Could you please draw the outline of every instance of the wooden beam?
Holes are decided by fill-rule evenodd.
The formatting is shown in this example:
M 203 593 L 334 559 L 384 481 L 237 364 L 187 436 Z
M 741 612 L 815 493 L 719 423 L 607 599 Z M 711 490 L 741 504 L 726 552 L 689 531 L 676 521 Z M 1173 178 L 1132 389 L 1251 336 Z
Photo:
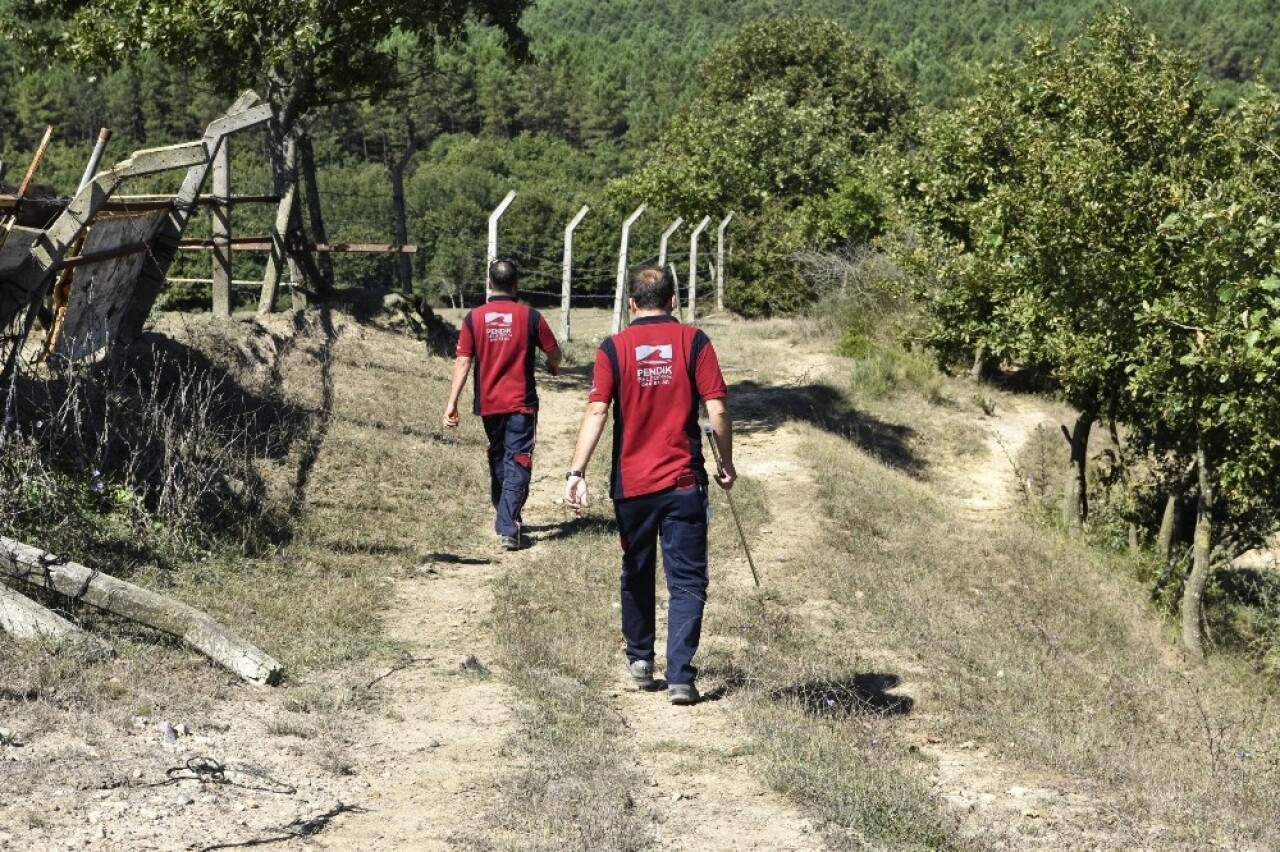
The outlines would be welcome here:
M 284 672 L 282 664 L 234 634 L 199 610 L 85 566 L 0 535 L 0 571 L 16 579 L 47 588 L 134 621 L 181 638 L 189 645 L 246 680 L 257 684 L 272 685 L 279 682 Z
M 212 314 L 219 318 L 229 318 L 231 314 L 231 277 L 232 263 L 230 207 L 228 200 L 230 192 L 230 140 L 224 140 L 213 157 L 212 168 L 212 199 L 215 203 L 211 211 L 211 232 L 214 245 L 212 264 Z
M 67 642 L 94 657 L 108 657 L 115 653 L 106 642 L 21 594 L 0 583 L 0 630 L 20 640 L 54 639 Z

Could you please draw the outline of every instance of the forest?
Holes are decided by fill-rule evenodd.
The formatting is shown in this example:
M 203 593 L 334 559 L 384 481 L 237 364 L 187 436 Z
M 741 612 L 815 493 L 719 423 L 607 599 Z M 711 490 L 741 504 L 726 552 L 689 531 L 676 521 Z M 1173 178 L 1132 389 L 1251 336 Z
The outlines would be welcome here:
M 511 189 L 520 194 L 503 223 L 502 252 L 519 262 L 531 301 L 558 287 L 562 228 L 584 203 L 593 208 L 576 235 L 578 290 L 603 297 L 613 285 L 619 221 L 640 203 L 649 207 L 632 237 L 633 261 L 656 255 L 658 235 L 671 221 L 735 213 L 726 304 L 745 317 L 795 313 L 840 296 L 912 304 L 891 323 L 898 339 L 981 376 L 1013 365 L 1078 410 L 1060 516 L 1067 531 L 1087 525 L 1096 488 L 1088 443 L 1095 426 L 1108 426 L 1116 448 L 1110 513 L 1136 546 L 1155 546 L 1164 564 L 1156 594 L 1177 578 L 1187 642 L 1199 653 L 1202 601 L 1214 561 L 1262 541 L 1280 507 L 1280 223 L 1274 213 L 1280 102 L 1266 85 L 1280 54 L 1274 17 L 1262 2 L 1134 2 L 1130 10 L 1103 3 L 743 2 L 475 1 L 428 14 L 404 4 L 346 3 L 343 17 L 262 22 L 258 3 L 174 4 L 166 16 L 140 20 L 129 2 L 5 0 L 0 9 L 0 157 L 11 172 L 22 168 L 47 124 L 58 133 L 39 180 L 69 193 L 99 126 L 114 129 L 113 153 L 193 137 L 239 87 L 262 83 L 282 118 L 261 143 L 233 149 L 237 192 L 268 192 L 312 167 L 332 241 L 390 241 L 396 229 L 393 195 L 403 193 L 415 291 L 438 304 L 462 304 L 480 295 L 487 213 Z M 397 271 L 389 255 L 339 257 L 335 279 L 341 287 L 391 286 Z M 884 344 L 874 311 L 854 311 L 844 343 L 852 354 Z M 861 269 L 870 255 L 894 267 L 887 276 L 815 275 L 813 267 Z M 266 220 L 238 210 L 236 231 L 250 234 Z M 1262 655 L 1280 655 L 1276 631 Z
M 391 37 L 402 83 L 367 91 L 357 86 L 318 100 L 309 129 L 330 240 L 390 242 L 395 230 L 391 172 L 403 173 L 408 239 L 420 248 L 414 258 L 415 288 L 446 302 L 473 288 L 481 277 L 486 213 L 512 188 L 521 194 L 504 222 L 504 249 L 523 263 L 533 290 L 558 284 L 561 228 L 584 203 L 594 207 L 575 237 L 585 291 L 606 290 L 612 282 L 618 224 L 630 209 L 631 193 L 616 186 L 684 129 L 691 110 L 720 108 L 697 98 L 717 72 L 713 53 L 751 20 L 790 18 L 832 20 L 843 32 L 831 35 L 812 25 L 794 33 L 807 44 L 850 38 L 878 55 L 885 77 L 902 86 L 913 107 L 942 108 L 974 89 L 980 69 L 1014 55 L 1034 32 L 1070 39 L 1107 3 L 1100 0 L 1046 4 L 977 0 L 941 5 L 923 2 L 838 3 L 833 0 L 754 0 L 730 4 L 693 0 L 637 4 L 613 0 L 544 0 L 523 10 L 528 53 L 514 58 L 495 29 L 472 25 L 464 42 L 423 47 L 407 36 Z M 55 143 L 38 177 L 64 195 L 71 192 L 100 126 L 115 132 L 107 161 L 136 149 L 192 138 L 243 87 L 257 85 L 251 69 L 211 76 L 197 65 L 168 61 L 148 46 L 81 53 L 80 62 L 51 61 L 47 38 L 58 17 L 93 3 L 4 1 L 0 10 L 0 157 L 15 183 L 47 125 L 55 128 Z M 1142 24 L 1197 59 L 1218 100 L 1232 101 L 1248 81 L 1270 76 L 1277 53 L 1275 17 L 1259 2 L 1141 0 L 1131 4 Z M 383 283 L 394 277 L 394 260 L 384 256 L 340 257 L 340 279 L 352 285 Z M 266 150 L 237 150 L 236 191 L 271 191 Z M 801 236 L 773 236 L 744 264 L 753 270 L 791 252 Z M 667 223 L 654 206 L 638 223 L 635 244 L 656 255 L 657 236 Z M 745 312 L 793 309 L 797 294 L 762 301 L 747 288 L 734 297 Z M 237 214 L 239 233 L 261 233 L 267 214 L 246 208 Z M 821 230 L 833 241 L 845 224 L 835 220 Z M 258 3 L 229 4 L 252 14 Z M 669 199 L 667 213 L 684 209 Z M 813 154 L 796 147 L 795 158 Z

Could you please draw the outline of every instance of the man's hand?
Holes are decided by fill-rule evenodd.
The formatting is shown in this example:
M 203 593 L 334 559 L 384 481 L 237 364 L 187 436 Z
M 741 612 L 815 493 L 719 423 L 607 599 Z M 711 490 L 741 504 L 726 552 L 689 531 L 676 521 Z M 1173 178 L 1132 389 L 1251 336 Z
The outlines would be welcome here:
M 459 425 L 460 419 L 456 401 L 447 405 L 443 418 L 443 423 L 446 428 L 455 428 Z
M 570 477 L 567 483 L 565 493 L 565 502 L 574 512 L 579 514 L 588 506 L 589 497 L 587 484 L 585 479 L 581 477 Z
M 736 471 L 732 463 L 723 463 L 717 472 L 714 478 L 717 484 L 723 489 L 727 491 L 731 489 L 737 477 Z

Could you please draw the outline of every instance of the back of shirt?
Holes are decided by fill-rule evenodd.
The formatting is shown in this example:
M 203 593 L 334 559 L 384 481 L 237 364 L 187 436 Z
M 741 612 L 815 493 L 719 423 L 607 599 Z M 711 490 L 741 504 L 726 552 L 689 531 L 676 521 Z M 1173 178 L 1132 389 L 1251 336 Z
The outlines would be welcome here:
M 549 353 L 555 350 L 558 344 L 546 321 L 538 311 L 517 302 L 512 296 L 494 295 L 486 304 L 473 309 L 464 319 L 458 342 L 457 356 L 474 358 L 474 413 L 483 416 L 516 413 L 529 413 L 537 410 L 538 400 L 534 375 L 536 349 Z
M 614 402 L 614 435 L 611 497 L 621 499 L 655 493 L 687 483 L 706 484 L 697 406 L 702 399 L 721 399 L 728 395 L 713 346 L 703 331 L 681 324 L 668 314 L 636 319 L 629 328 L 606 339 L 598 350 L 590 402 Z

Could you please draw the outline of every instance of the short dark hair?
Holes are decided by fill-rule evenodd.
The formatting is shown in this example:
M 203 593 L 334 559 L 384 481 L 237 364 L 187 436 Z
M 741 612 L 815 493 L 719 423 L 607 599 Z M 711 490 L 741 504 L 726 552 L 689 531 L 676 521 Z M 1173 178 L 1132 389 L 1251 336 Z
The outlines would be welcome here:
M 664 270 L 654 265 L 643 265 L 632 271 L 629 282 L 631 296 L 639 309 L 666 309 L 670 307 L 674 292 L 674 287 L 670 275 Z
M 491 285 L 495 288 L 505 293 L 510 293 L 514 291 L 518 283 L 519 276 L 517 268 L 513 261 L 505 259 L 496 259 L 490 262 L 488 269 L 488 278 Z

